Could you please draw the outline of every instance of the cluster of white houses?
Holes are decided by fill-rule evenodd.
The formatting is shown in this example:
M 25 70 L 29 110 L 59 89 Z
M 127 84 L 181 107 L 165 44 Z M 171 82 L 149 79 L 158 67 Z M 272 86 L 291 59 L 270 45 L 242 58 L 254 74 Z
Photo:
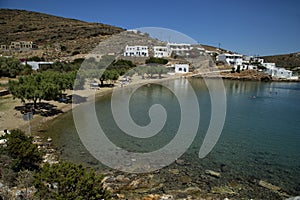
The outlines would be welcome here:
M 159 58 L 166 57 L 170 57 L 172 53 L 175 53 L 177 55 L 182 55 L 184 56 L 189 55 L 189 51 L 193 48 L 190 44 L 180 43 L 182 44 L 174 43 L 169 43 L 165 46 L 153 46 L 153 57 L 157 57 Z M 128 44 L 125 48 L 124 55 L 125 56 L 147 57 L 149 57 L 149 50 L 148 46 L 128 46 Z
M 36 49 L 39 47 L 36 44 L 31 41 L 14 41 L 9 44 L 11 45 L 7 45 L 1 44 L 0 46 L 0 50 L 3 51 L 13 50 L 17 51 L 24 50 L 29 50 Z
M 166 57 L 166 58 L 171 56 L 172 54 L 173 53 L 177 55 L 185 56 L 189 56 L 189 51 L 193 48 L 190 44 L 180 43 L 182 44 L 174 43 L 169 43 L 165 46 L 153 46 L 153 49 L 151 49 L 153 57 L 161 58 Z M 123 53 L 124 56 L 141 57 L 149 57 L 150 55 L 150 49 L 146 46 L 130 46 L 128 44 L 125 48 L 124 55 Z M 189 71 L 189 64 L 185 63 L 177 63 L 172 65 L 173 68 L 174 66 L 175 72 L 176 73 L 188 73 Z
M 241 70 L 258 70 L 258 65 L 262 66 L 265 68 L 265 72 L 274 77 L 282 79 L 298 79 L 298 76 L 293 76 L 293 75 L 292 71 L 284 69 L 285 68 L 278 68 L 275 63 L 268 63 L 264 62 L 264 59 L 256 57 L 249 56 L 245 56 L 240 54 L 232 54 L 227 53 L 223 54 L 219 54 L 216 59 L 217 61 L 221 61 L 227 64 L 233 66 L 237 71 L 238 67 Z
M 239 67 L 240 70 L 262 70 L 257 66 L 262 66 L 266 69 L 264 71 L 273 77 L 284 79 L 298 79 L 298 76 L 293 76 L 292 71 L 281 68 L 276 67 L 276 63 L 268 63 L 264 62 L 264 59 L 256 57 L 250 56 L 246 56 L 239 54 L 226 53 L 220 54 L 217 52 L 212 52 L 218 54 L 216 58 L 217 61 L 221 61 L 233 67 L 234 67 L 236 71 Z M 169 57 L 173 54 L 183 56 L 189 56 L 190 52 L 194 47 L 190 44 L 180 43 L 182 44 L 174 43 L 167 43 L 167 46 L 155 46 L 150 50 L 148 46 L 130 46 L 128 45 L 125 47 L 124 56 L 143 57 L 150 57 L 150 52 L 153 57 L 163 58 L 164 57 Z M 189 65 L 184 63 L 179 63 L 172 66 L 175 67 L 175 73 L 185 73 L 189 72 Z M 211 52 L 205 50 L 204 48 L 200 48 L 196 48 L 201 52 L 212 55 Z

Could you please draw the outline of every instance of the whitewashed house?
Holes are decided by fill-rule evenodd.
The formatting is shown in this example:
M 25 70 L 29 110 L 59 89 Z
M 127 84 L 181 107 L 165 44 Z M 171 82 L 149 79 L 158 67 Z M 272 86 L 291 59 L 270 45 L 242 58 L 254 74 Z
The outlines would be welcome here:
M 276 64 L 274 63 L 261 63 L 262 65 L 263 66 L 268 69 L 271 69 L 276 68 Z
M 189 71 L 189 64 L 176 64 L 172 65 L 175 67 L 175 73 L 188 73 Z
M 170 56 L 173 53 L 177 55 L 184 56 L 188 56 L 189 54 L 189 52 L 192 48 L 191 44 L 181 43 L 168 43 L 167 46 L 168 52 Z
M 154 46 L 153 49 L 153 53 L 154 55 L 152 56 L 160 58 L 165 57 L 170 57 L 171 53 L 166 46 Z
M 42 61 L 36 62 L 38 61 L 28 61 L 26 62 L 21 62 L 22 65 L 26 65 L 26 64 L 31 66 L 33 70 L 37 70 L 39 69 L 41 65 L 51 65 L 54 63 L 52 62 L 48 62 Z
M 222 61 L 232 66 L 236 69 L 237 69 L 239 65 L 241 70 L 242 69 L 243 63 L 243 55 L 237 54 L 232 54 L 224 53 L 226 54 L 221 54 L 217 56 L 217 61 Z
M 266 65 L 268 64 L 276 64 L 274 63 L 264 63 L 265 65 L 262 65 L 266 67 L 266 72 L 273 77 L 283 79 L 295 79 L 291 77 L 294 75 L 293 74 L 292 71 L 284 69 L 285 68 L 279 68 L 274 65 Z
M 126 45 L 125 49 L 124 56 L 128 56 L 141 57 L 149 57 L 149 53 L 148 46 L 130 46 Z
M 272 76 L 273 77 L 279 78 L 282 79 L 291 79 L 292 77 L 292 71 L 284 69 L 285 68 L 280 68 L 274 67 L 276 68 L 271 68 L 266 70 L 268 74 Z

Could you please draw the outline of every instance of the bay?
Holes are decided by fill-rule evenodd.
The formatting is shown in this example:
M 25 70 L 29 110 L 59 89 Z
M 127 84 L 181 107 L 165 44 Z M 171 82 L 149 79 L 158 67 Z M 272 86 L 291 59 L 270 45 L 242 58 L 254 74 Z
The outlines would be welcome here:
M 212 151 L 203 159 L 198 158 L 198 153 L 211 120 L 211 102 L 209 92 L 203 79 L 179 79 L 171 81 L 183 88 L 179 90 L 185 91 L 184 84 L 191 84 L 198 99 L 200 112 L 199 130 L 192 144 L 185 154 L 180 158 L 189 164 L 185 168 L 186 173 L 197 177 L 206 169 L 211 169 L 217 171 L 225 171 L 224 176 L 231 180 L 238 177 L 246 180 L 255 179 L 268 181 L 283 188 L 293 194 L 298 194 L 300 187 L 300 115 L 300 84 L 292 82 L 259 82 L 223 80 L 226 92 L 226 101 L 227 109 L 225 123 L 221 136 Z M 144 152 L 150 152 L 161 148 L 174 138 L 180 123 L 181 112 L 178 100 L 172 92 L 159 84 L 143 85 L 131 96 L 129 107 L 131 116 L 135 123 L 141 126 L 147 125 L 150 121 L 148 112 L 150 107 L 155 104 L 160 104 L 166 109 L 167 119 L 164 128 L 156 135 L 147 139 L 136 138 L 126 135 L 116 124 L 111 113 L 111 96 L 107 95 L 96 100 L 96 108 L 98 120 L 107 136 L 114 144 L 129 151 Z M 53 138 L 53 142 L 62 152 L 62 158 L 92 166 L 100 170 L 110 170 L 89 154 L 81 142 L 75 129 L 72 113 L 68 112 L 54 120 L 44 134 Z M 173 163 L 169 168 L 175 167 Z

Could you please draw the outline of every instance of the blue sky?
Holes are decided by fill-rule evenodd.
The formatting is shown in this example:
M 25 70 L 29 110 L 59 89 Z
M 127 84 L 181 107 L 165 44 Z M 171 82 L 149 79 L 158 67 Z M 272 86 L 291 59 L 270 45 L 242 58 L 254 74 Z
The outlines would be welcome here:
M 0 8 L 22 9 L 34 11 L 91 22 L 98 22 L 113 25 L 127 29 L 131 29 L 143 27 L 159 27 L 171 29 L 184 33 L 198 42 L 202 44 L 206 44 L 216 46 L 220 43 L 222 48 L 249 55 L 267 55 L 300 52 L 300 0 L 230 0 L 226 1 L 222 0 L 205 1 L 199 0 L 150 0 L 146 1 L 138 0 L 71 0 L 0 0 Z

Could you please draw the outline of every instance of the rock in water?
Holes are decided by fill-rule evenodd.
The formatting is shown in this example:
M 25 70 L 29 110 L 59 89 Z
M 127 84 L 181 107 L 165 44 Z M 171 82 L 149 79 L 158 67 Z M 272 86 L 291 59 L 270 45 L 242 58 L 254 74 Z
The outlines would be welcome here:
M 218 172 L 216 172 L 212 170 L 205 170 L 205 174 L 218 178 L 222 177 L 220 176 L 222 175 Z
M 261 180 L 260 180 L 258 184 L 261 186 L 273 191 L 277 191 L 281 190 L 281 188 L 265 181 Z

